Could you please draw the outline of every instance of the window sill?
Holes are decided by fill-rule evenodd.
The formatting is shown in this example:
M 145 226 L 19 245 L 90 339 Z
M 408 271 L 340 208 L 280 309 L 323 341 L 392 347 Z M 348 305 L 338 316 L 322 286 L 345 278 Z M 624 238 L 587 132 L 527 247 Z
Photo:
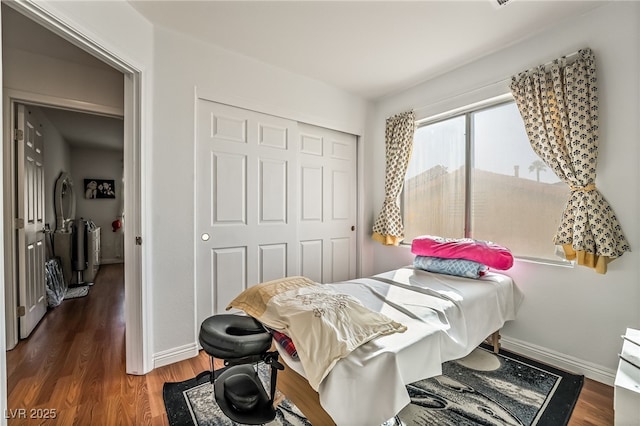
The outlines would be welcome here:
M 567 268 L 575 268 L 575 261 L 559 260 L 555 260 L 535 258 L 525 257 L 520 257 L 514 256 L 514 260 L 522 262 L 542 265 L 555 266 Z

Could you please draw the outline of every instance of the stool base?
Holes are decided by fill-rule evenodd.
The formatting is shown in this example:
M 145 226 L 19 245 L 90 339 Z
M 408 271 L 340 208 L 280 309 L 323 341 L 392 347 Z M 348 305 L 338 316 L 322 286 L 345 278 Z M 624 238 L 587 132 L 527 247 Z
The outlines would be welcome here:
M 221 410 L 232 420 L 239 423 L 254 425 L 258 425 L 270 422 L 276 417 L 276 411 L 272 405 L 273 400 L 269 398 L 254 368 L 249 365 L 240 365 L 229 367 L 224 371 L 215 379 L 214 388 L 214 396 Z M 259 392 L 258 401 L 254 408 L 248 411 L 238 411 L 227 399 L 224 392 L 226 379 L 237 374 L 245 374 L 250 377 L 255 381 L 256 387 Z

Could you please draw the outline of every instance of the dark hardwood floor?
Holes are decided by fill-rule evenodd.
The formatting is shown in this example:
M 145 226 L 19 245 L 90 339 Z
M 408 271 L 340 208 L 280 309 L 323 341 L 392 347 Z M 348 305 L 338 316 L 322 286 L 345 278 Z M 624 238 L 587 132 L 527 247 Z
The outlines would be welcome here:
M 195 358 L 156 369 L 144 376 L 132 376 L 125 373 L 124 335 L 125 331 L 123 265 L 103 265 L 87 297 L 66 300 L 59 306 L 49 311 L 28 340 L 22 341 L 12 350 L 7 352 L 8 408 L 5 414 L 10 425 L 56 424 L 62 425 L 168 425 L 162 398 L 162 387 L 164 382 L 186 380 L 208 368 L 208 358 L 203 352 Z M 613 425 L 613 388 L 587 379 L 570 422 L 569 426 L 600 426 Z M 290 398 L 304 410 L 309 410 L 302 401 L 311 395 L 291 394 Z M 321 413 L 307 412 L 309 419 L 321 418 Z

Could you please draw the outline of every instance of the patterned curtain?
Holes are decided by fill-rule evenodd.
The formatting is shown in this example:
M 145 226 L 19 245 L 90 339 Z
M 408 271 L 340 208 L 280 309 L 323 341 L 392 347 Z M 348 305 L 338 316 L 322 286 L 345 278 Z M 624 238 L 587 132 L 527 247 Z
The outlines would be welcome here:
M 415 115 L 413 111 L 409 111 L 387 118 L 385 135 L 386 145 L 385 199 L 382 208 L 374 225 L 372 238 L 385 245 L 397 245 L 404 239 L 404 231 L 399 204 L 399 197 L 402 190 L 407 169 L 412 151 L 415 126 Z
M 576 260 L 578 264 L 593 268 L 599 273 L 606 273 L 607 263 L 631 250 L 613 210 L 595 186 L 596 170 L 598 151 L 598 95 L 594 56 L 589 48 L 578 51 L 577 59 L 569 65 L 565 57 L 555 60 L 549 67 L 543 65 L 521 73 L 512 78 L 511 89 L 523 119 L 532 148 L 537 154 L 571 190 L 558 230 L 552 241 L 557 245 L 562 245 L 567 260 Z

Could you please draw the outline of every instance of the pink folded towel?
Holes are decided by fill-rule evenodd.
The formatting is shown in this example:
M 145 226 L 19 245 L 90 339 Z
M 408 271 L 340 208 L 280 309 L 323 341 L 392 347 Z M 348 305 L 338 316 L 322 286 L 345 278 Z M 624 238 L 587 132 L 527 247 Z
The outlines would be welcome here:
M 506 270 L 512 267 L 514 261 L 513 256 L 509 249 L 492 242 L 471 239 L 467 238 L 463 239 L 452 239 L 435 236 L 424 235 L 413 239 L 412 243 L 411 252 L 416 255 L 423 256 L 429 256 L 450 259 L 465 259 L 477 262 L 499 270 Z

